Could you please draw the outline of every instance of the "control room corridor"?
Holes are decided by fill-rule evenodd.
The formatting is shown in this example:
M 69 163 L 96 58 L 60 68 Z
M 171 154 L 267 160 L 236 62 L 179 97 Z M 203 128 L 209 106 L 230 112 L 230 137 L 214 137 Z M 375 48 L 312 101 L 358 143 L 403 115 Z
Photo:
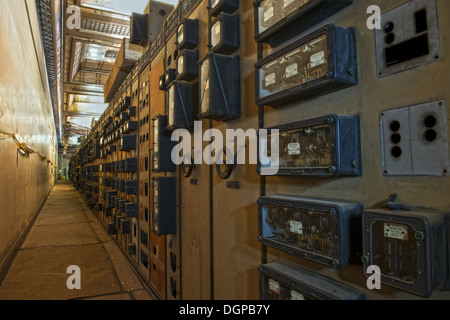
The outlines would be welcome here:
M 61 181 L 56 184 L 18 252 L 0 286 L 0 300 L 66 300 L 70 299 L 133 300 L 147 300 L 152 299 L 134 273 L 129 263 L 123 254 L 101 225 L 70 182 Z M 66 273 L 67 268 L 72 265 L 80 266 L 81 273 L 81 289 L 68 290 L 66 283 L 71 274 Z
M 37 300 L 104 300 L 143 301 L 146 316 L 192 315 L 208 305 L 220 306 L 213 315 L 250 312 L 249 305 L 273 304 L 268 313 L 278 318 L 291 313 L 277 300 L 450 300 L 450 0 L 0 0 L 0 301 Z M 301 301 L 292 310 L 305 312 Z M 117 319 L 120 307 L 109 308 Z M 136 309 L 122 308 L 133 317 Z M 338 312 L 327 305 L 325 309 L 334 315 Z

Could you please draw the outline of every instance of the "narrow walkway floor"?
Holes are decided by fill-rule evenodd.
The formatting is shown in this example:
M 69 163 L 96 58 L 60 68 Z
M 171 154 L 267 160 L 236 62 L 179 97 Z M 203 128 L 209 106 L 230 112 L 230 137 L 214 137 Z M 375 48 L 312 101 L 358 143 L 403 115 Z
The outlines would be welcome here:
M 85 204 L 80 195 L 74 188 L 71 182 L 58 182 L 53 189 L 22 246 L 10 267 L 0 287 L 0 300 L 58 300 L 81 299 L 112 300 L 151 300 L 151 297 L 137 278 L 129 262 L 117 245 L 106 233 L 99 221 Z M 68 279 L 72 274 L 67 273 L 68 267 L 74 265 L 80 267 L 80 277 L 81 289 L 70 290 L 67 286 Z

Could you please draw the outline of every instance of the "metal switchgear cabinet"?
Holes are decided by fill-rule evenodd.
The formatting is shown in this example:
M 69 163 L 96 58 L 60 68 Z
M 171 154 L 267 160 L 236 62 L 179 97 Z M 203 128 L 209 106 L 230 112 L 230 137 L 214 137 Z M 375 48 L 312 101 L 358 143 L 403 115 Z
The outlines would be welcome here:
M 449 239 L 448 235 L 449 227 L 449 213 L 430 209 L 400 207 L 389 209 L 374 209 L 366 210 L 363 215 L 363 255 L 362 259 L 366 275 L 371 276 L 366 271 L 369 266 L 379 266 L 381 274 L 381 283 L 385 284 L 422 297 L 429 297 L 434 289 L 440 289 L 449 290 L 449 268 L 448 261 Z
M 159 236 L 171 234 L 176 234 L 176 212 L 177 208 L 176 203 L 177 196 L 176 189 L 176 178 L 172 177 L 159 177 L 152 179 L 153 197 L 152 220 L 152 231 Z
M 256 102 L 259 107 L 265 105 L 275 107 L 295 100 L 304 99 L 316 95 L 321 95 L 358 84 L 358 74 L 355 27 L 343 28 L 333 24 L 329 24 L 286 46 L 256 63 Z
M 176 172 L 176 167 L 171 157 L 172 150 L 175 146 L 175 142 L 171 141 L 171 136 L 167 130 L 167 116 L 159 115 L 152 119 L 153 125 L 153 137 L 152 164 L 152 172 Z
M 208 53 L 205 58 L 200 61 L 199 66 L 199 73 L 200 77 L 199 86 L 199 102 L 200 108 L 198 117 L 202 119 L 209 119 L 219 121 L 226 121 L 240 118 L 241 114 L 241 91 L 240 68 L 240 61 L 239 56 L 230 56 L 212 53 Z
M 354 0 L 258 0 L 254 2 L 255 8 L 255 40 L 259 42 L 263 42 L 267 43 L 273 47 L 277 46 L 301 33 L 310 27 L 331 16 L 352 4 Z
M 258 240 L 264 245 L 337 269 L 341 269 L 353 262 L 360 262 L 356 258 L 361 251 L 361 216 L 363 209 L 362 203 L 355 203 L 323 199 L 308 198 L 286 195 L 278 195 L 274 196 L 260 197 L 258 201 L 259 209 L 259 235 Z
M 276 170 L 275 175 L 286 176 L 304 176 L 327 177 L 348 176 L 360 176 L 362 173 L 360 132 L 359 115 L 343 116 L 333 114 L 329 114 L 317 118 L 307 119 L 292 123 L 267 128 L 267 134 L 259 134 L 259 146 L 262 157 L 258 170 L 262 176 L 273 170 Z M 272 150 L 267 148 L 278 141 L 278 154 L 272 155 Z
M 335 280 L 321 275 L 298 266 L 281 260 L 276 261 L 259 266 L 260 284 L 260 299 L 263 300 L 365 300 L 365 293 L 357 289 Z

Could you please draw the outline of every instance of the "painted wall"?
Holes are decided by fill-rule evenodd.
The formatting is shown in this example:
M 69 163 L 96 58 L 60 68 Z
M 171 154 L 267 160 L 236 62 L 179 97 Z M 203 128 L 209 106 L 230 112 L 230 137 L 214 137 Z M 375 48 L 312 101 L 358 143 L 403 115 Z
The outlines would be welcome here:
M 46 73 L 43 49 L 41 44 L 40 31 L 35 1 L 2 0 L 0 6 L 0 129 L 13 133 L 21 143 L 27 144 L 56 164 L 56 135 Z M 25 158 L 19 155 L 14 140 L 10 138 L 0 139 L 0 192 L 1 196 L 0 215 L 0 262 L 4 257 L 7 250 L 17 237 L 45 199 L 55 182 L 56 176 L 56 170 L 36 154 L 32 154 Z

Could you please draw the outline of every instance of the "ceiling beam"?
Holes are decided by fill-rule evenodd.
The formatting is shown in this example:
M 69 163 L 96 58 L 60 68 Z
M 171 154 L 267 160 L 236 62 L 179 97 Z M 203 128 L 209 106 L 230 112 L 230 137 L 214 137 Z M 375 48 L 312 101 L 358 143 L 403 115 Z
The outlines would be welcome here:
M 82 7 L 81 10 L 81 15 L 82 19 L 94 20 L 103 22 L 116 24 L 125 26 L 130 27 L 130 17 L 122 19 L 115 17 L 110 16 L 109 14 L 105 12 L 93 11 L 89 11 Z
M 81 68 L 77 71 L 80 72 L 82 72 L 98 74 L 110 74 L 111 72 L 111 70 L 94 69 L 90 68 Z
M 100 34 L 98 33 L 85 30 L 86 31 L 81 31 L 66 29 L 65 35 L 72 36 L 74 39 L 95 40 L 118 44 L 120 46 L 122 43 L 123 37 L 119 38 L 113 36 L 109 36 L 106 34 Z

